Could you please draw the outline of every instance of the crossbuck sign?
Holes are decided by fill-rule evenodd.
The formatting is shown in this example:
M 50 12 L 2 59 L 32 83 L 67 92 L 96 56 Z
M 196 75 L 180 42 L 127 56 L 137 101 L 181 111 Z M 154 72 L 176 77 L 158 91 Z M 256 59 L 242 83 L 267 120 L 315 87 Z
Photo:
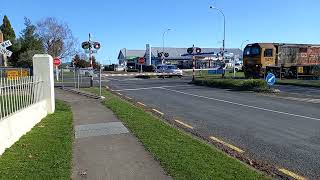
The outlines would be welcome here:
M 11 40 L 6 40 L 8 41 L 5 41 L 1 43 L 0 44 L 0 54 L 3 54 L 9 57 L 11 57 L 12 53 L 12 52 L 6 49 L 8 47 L 12 45 L 13 44 L 9 41 Z

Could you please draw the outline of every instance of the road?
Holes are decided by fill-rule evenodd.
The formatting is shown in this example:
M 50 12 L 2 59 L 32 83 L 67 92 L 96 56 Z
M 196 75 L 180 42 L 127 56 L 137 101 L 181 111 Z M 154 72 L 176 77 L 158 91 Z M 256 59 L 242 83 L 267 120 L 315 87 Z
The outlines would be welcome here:
M 309 96 L 313 96 L 319 98 L 320 98 L 320 88 L 305 87 L 290 85 L 276 85 L 275 87 L 279 89 L 280 91 L 285 92 L 296 94 L 301 94 Z
M 191 126 L 198 132 L 206 137 L 213 136 L 238 147 L 250 156 L 258 160 L 263 161 L 313 179 L 320 179 L 320 104 L 260 95 L 255 93 L 245 92 L 241 92 L 190 85 L 190 79 L 142 79 L 113 77 L 109 79 L 109 86 L 120 93 L 135 99 Z

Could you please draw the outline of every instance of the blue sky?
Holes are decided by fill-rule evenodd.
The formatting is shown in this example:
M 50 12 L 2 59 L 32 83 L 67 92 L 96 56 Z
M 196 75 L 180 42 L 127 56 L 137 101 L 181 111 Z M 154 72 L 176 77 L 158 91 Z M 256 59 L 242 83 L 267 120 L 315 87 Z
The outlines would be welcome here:
M 216 11 L 209 9 L 210 4 L 220 8 L 225 12 L 227 22 L 226 29 L 226 47 L 240 48 L 242 42 L 247 39 L 251 42 L 273 42 L 306 43 L 320 44 L 320 17 L 319 10 L 320 0 L 270 0 L 266 1 L 250 0 L 218 0 L 214 1 L 204 0 L 115 0 L 78 1 L 74 0 L 30 0 L 26 1 L 18 0 L 0 0 L 2 5 L 0 9 L 1 19 L 4 14 L 8 16 L 17 35 L 24 27 L 23 23 L 25 15 L 35 23 L 43 18 L 50 16 L 55 17 L 69 24 L 74 36 L 81 42 L 87 40 L 88 33 L 92 32 L 94 40 L 101 41 L 102 48 L 96 56 L 102 63 L 109 64 L 109 58 L 114 63 L 121 48 L 136 49 L 144 49 L 147 42 L 154 46 L 162 46 L 162 32 L 169 27 L 173 30 L 166 35 L 166 46 L 175 47 L 188 47 L 194 45 L 201 47 L 220 47 L 223 36 L 223 17 Z

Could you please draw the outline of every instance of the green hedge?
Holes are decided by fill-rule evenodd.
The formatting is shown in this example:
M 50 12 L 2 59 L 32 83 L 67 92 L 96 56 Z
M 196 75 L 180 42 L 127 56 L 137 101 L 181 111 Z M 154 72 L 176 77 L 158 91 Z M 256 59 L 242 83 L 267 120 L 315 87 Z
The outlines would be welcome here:
M 264 80 L 256 79 L 242 80 L 244 79 L 211 79 L 207 80 L 204 79 L 200 80 L 196 80 L 192 82 L 193 84 L 205 86 L 220 88 L 224 88 L 231 89 L 240 90 L 247 91 L 245 90 L 254 91 L 263 91 L 268 89 L 268 87 L 265 81 Z

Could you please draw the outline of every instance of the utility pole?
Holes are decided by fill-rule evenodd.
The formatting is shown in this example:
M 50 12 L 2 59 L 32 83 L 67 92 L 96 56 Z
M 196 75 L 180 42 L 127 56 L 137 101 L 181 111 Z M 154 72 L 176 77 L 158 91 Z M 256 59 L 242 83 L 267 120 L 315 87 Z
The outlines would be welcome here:
M 92 49 L 91 51 L 92 47 L 90 44 L 89 49 L 89 55 L 90 65 L 92 69 L 93 72 L 93 68 L 92 55 Z M 93 87 L 93 73 L 91 76 L 90 83 L 90 87 Z M 89 33 L 89 42 L 91 42 L 91 33 Z
M 169 32 L 171 29 L 169 28 L 163 32 L 162 40 L 163 42 L 162 57 L 162 66 L 164 64 L 165 54 L 164 50 L 165 46 L 165 34 Z

